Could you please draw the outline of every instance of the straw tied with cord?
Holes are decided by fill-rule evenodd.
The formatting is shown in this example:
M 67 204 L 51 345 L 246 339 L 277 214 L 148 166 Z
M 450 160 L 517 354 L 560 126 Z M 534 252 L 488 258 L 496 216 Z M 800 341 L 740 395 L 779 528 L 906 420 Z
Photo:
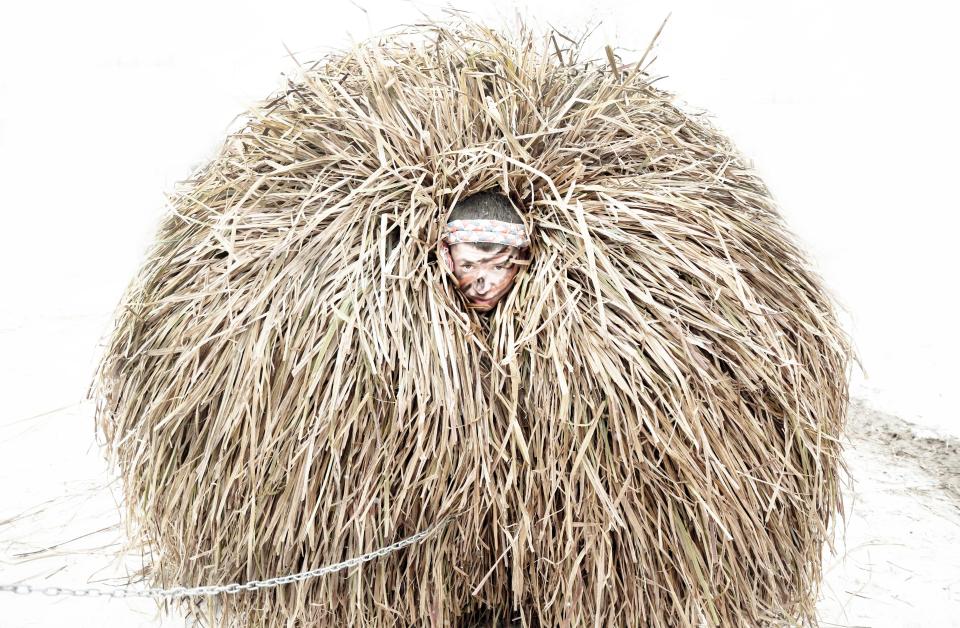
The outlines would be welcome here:
M 702 116 L 685 113 L 645 70 L 644 58 L 627 66 L 610 50 L 609 63 L 597 66 L 565 39 L 503 34 L 475 22 L 424 26 L 329 54 L 256 109 L 205 168 L 178 188 L 143 265 L 123 297 L 90 394 L 98 400 L 96 422 L 121 481 L 132 542 L 143 545 L 149 586 L 241 583 L 270 574 L 294 574 L 387 546 L 456 512 L 456 521 L 428 540 L 366 565 L 350 577 L 315 578 L 250 594 L 178 598 L 176 607 L 205 626 L 274 628 L 285 626 L 487 626 L 519 617 L 525 626 L 746 627 L 814 623 L 823 552 L 840 508 L 841 450 L 851 348 L 825 288 L 791 235 L 763 181 L 728 140 Z M 510 277 L 525 260 L 499 261 L 527 249 L 484 251 L 498 242 L 449 242 L 447 237 L 490 238 L 491 229 L 454 229 L 438 244 L 440 225 L 469 218 L 524 224 L 536 241 L 536 271 Z M 469 196 L 495 187 L 517 217 L 465 213 Z M 503 296 L 506 307 L 479 321 L 463 316 L 463 297 L 490 304 Z M 461 295 L 436 267 L 451 260 Z M 482 266 L 484 292 L 468 280 Z

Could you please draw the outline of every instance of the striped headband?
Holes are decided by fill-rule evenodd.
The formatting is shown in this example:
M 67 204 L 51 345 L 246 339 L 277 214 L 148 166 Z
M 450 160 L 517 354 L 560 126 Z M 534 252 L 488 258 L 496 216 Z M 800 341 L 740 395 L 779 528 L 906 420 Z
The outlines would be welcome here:
M 531 244 L 524 225 L 496 220 L 480 219 L 461 219 L 448 222 L 444 231 L 444 240 L 450 245 L 458 243 L 489 242 L 524 248 Z

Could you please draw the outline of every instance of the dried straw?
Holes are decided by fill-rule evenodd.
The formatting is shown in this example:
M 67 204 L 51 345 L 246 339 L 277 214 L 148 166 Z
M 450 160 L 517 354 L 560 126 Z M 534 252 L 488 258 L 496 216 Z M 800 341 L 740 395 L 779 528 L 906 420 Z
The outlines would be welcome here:
M 582 42 L 558 35 L 534 36 L 525 25 L 508 35 L 461 17 L 392 31 L 306 66 L 270 99 L 257 104 L 214 159 L 177 188 L 147 259 L 126 292 L 91 394 L 99 400 L 96 418 L 124 480 L 129 523 L 152 552 L 152 584 L 192 586 L 257 579 L 319 567 L 390 544 L 453 514 L 453 522 L 425 542 L 340 574 L 268 591 L 183 602 L 199 624 L 224 626 L 465 625 L 479 612 L 542 626 L 744 626 L 815 623 L 814 600 L 821 573 L 821 552 L 841 508 L 841 442 L 852 351 L 821 280 L 796 245 L 765 186 L 727 139 L 705 120 L 680 110 L 638 62 L 580 60 Z M 489 317 L 470 310 L 434 257 L 444 218 L 460 197 L 491 188 L 510 194 L 533 235 L 532 260 L 507 298 Z

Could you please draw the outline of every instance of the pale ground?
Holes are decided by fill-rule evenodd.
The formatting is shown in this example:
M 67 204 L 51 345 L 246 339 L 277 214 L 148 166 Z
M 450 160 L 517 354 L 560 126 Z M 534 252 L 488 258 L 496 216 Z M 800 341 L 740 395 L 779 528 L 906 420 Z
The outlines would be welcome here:
M 872 409 L 861 402 L 853 402 L 849 416 L 847 460 L 854 483 L 846 492 L 848 507 L 846 537 L 835 556 L 824 560 L 825 576 L 819 610 L 822 626 L 918 627 L 935 628 L 960 625 L 960 439 L 943 437 Z
M 960 625 L 960 440 L 942 437 L 855 402 L 851 406 L 847 460 L 855 483 L 846 489 L 848 507 L 846 539 L 838 539 L 837 554 L 824 560 L 825 580 L 819 607 L 822 626 L 918 627 L 931 628 Z M 120 536 L 113 492 L 103 486 L 106 471 L 92 442 L 89 403 L 80 403 L 43 416 L 0 425 L 0 451 L 4 469 L 36 470 L 38 466 L 53 465 L 45 472 L 0 475 L 4 487 L 0 515 L 0 583 L 25 581 L 40 586 L 87 586 L 91 583 L 108 585 L 120 582 L 125 568 L 116 557 Z M 186 625 L 182 617 L 161 618 L 151 601 L 60 598 L 0 594 L 0 628 L 68 626 L 75 627 L 171 628 Z M 34 483 L 59 471 L 59 481 Z M 10 516 L 30 510 L 27 515 L 10 522 Z M 136 561 L 127 561 L 126 569 L 136 569 Z M 46 547 L 31 560 L 23 560 Z

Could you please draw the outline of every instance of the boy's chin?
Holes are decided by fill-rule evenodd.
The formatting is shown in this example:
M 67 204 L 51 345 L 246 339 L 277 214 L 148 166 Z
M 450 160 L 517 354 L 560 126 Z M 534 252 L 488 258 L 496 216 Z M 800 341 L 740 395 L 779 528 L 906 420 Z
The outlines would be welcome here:
M 470 300 L 471 308 L 476 311 L 483 312 L 487 312 L 495 308 L 499 301 L 499 299 L 489 301 L 484 301 Z

